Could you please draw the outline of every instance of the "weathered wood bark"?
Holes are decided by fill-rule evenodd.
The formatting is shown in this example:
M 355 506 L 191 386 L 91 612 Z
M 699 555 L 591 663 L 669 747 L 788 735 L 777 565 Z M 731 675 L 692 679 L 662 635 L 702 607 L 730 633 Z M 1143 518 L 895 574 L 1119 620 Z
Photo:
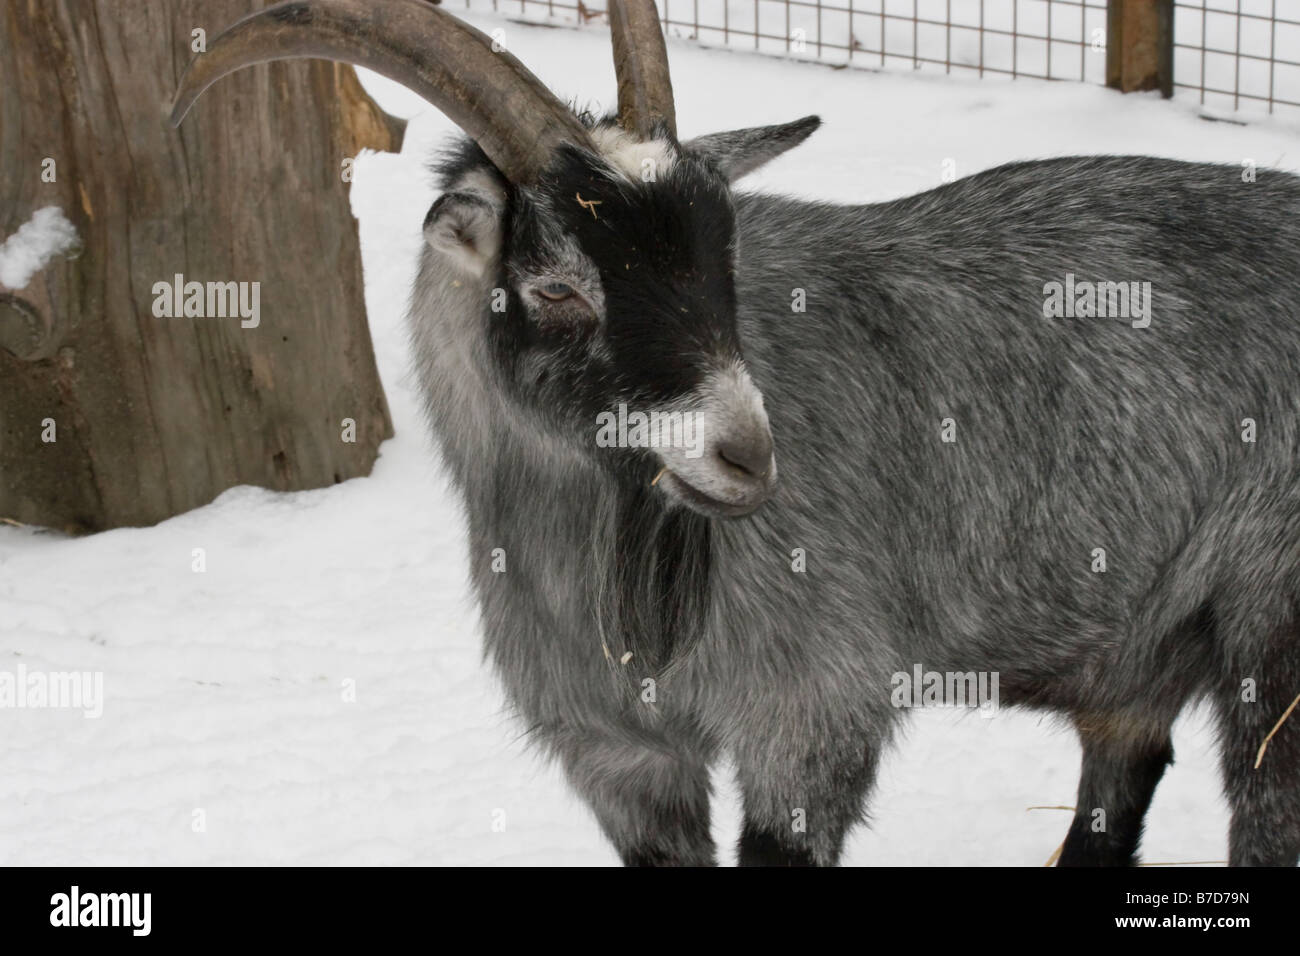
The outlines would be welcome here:
M 0 240 L 12 234 L 42 206 L 59 206 L 76 227 L 84 247 L 79 258 L 54 260 L 21 290 L 0 288 L 0 517 L 76 530 L 149 524 L 210 501 L 226 488 L 245 483 L 286 490 L 318 487 L 368 473 L 381 441 L 392 433 L 366 320 L 357 236 L 343 164 L 361 148 L 398 149 L 403 128 L 366 97 L 350 68 L 301 60 L 259 67 L 228 78 L 204 97 L 178 132 L 165 118 L 198 28 L 209 37 L 264 2 L 246 0 L 6 0 L 0 16 Z M 260 282 L 260 323 L 238 317 L 156 317 L 155 283 L 172 283 L 178 274 L 187 282 Z M 345 419 L 355 421 L 355 441 L 348 441 Z

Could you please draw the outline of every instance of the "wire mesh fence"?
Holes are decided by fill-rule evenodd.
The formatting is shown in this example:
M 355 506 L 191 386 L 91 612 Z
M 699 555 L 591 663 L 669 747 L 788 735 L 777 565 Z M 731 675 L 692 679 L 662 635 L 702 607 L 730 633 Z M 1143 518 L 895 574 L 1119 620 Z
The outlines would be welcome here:
M 1203 0 L 1194 2 L 1176 1 L 1175 8 L 1174 53 L 1174 88 L 1199 97 L 1200 103 L 1221 109 L 1263 111 L 1300 119 L 1300 3 L 1295 0 Z
M 715 46 L 814 60 L 838 67 L 925 70 L 1011 78 L 1020 77 L 1102 83 L 1106 80 L 1107 0 L 657 0 L 668 34 Z M 1193 95 L 1210 108 L 1285 113 L 1300 119 L 1300 0 L 1174 0 L 1174 85 L 1178 96 Z M 582 24 L 605 21 L 607 0 L 443 0 L 449 4 L 556 22 Z

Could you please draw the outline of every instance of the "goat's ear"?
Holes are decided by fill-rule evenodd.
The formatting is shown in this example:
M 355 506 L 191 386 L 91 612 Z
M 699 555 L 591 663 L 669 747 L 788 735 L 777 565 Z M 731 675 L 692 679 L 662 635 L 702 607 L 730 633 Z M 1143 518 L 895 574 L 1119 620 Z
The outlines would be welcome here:
M 471 275 L 480 276 L 500 252 L 502 228 L 501 224 L 502 208 L 500 204 L 485 196 L 473 191 L 452 191 L 442 195 L 434 203 L 427 214 L 423 228 L 425 238 L 431 248 L 447 257 Z
M 685 150 L 710 159 L 718 165 L 728 180 L 733 181 L 754 171 L 807 139 L 821 124 L 820 117 L 812 115 L 786 124 L 740 129 L 701 136 L 682 144 Z

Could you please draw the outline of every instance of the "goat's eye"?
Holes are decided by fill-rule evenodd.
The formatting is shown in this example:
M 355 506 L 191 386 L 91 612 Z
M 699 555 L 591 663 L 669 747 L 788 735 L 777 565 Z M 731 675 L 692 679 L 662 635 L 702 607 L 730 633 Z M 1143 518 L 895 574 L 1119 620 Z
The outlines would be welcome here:
M 566 283 L 555 281 L 538 286 L 535 291 L 545 299 L 556 302 L 563 301 L 572 297 L 576 294 L 575 289 Z

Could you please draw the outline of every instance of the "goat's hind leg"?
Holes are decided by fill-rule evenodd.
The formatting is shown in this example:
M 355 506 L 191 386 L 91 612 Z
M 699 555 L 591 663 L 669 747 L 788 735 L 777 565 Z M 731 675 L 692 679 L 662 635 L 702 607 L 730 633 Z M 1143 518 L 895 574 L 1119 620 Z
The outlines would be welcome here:
M 1076 724 L 1084 753 L 1075 814 L 1057 865 L 1061 866 L 1134 866 L 1145 817 L 1157 785 L 1173 758 L 1168 725 L 1155 727 L 1114 716 L 1105 718 L 1076 718 Z
M 1258 652 L 1235 655 L 1215 700 L 1220 730 L 1222 770 L 1232 814 L 1229 837 L 1229 865 L 1295 866 L 1300 855 L 1300 706 L 1278 727 L 1259 760 L 1260 747 L 1300 692 L 1300 622 L 1293 620 L 1283 633 L 1275 634 L 1267 647 Z

